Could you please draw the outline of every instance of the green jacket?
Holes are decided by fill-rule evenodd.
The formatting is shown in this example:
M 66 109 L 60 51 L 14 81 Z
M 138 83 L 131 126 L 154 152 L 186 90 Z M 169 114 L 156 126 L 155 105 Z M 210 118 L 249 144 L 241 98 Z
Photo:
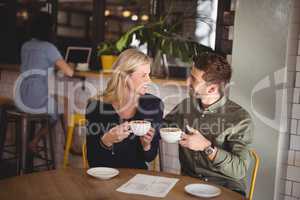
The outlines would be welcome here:
M 199 101 L 193 98 L 188 98 L 184 100 L 179 104 L 165 117 L 165 122 L 170 126 L 180 127 L 183 131 L 186 124 L 198 130 L 218 148 L 217 153 L 213 161 L 210 161 L 203 152 L 190 150 L 179 145 L 179 157 L 181 166 L 181 170 L 183 174 L 199 178 L 210 181 L 228 188 L 232 190 L 242 191 L 246 191 L 246 179 L 247 173 L 251 160 L 251 156 L 247 146 L 252 142 L 253 134 L 252 121 L 250 116 L 247 111 L 240 106 L 224 96 L 217 102 L 210 106 L 205 110 L 200 107 Z

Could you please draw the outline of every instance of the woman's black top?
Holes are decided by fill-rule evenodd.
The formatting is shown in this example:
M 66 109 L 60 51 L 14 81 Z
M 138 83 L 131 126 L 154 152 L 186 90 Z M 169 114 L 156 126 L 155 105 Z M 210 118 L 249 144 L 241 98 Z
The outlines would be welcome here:
M 150 94 L 145 94 L 139 98 L 139 104 L 135 115 L 129 119 L 121 119 L 112 105 L 112 104 L 105 103 L 98 100 L 89 101 L 86 112 L 86 118 L 88 122 L 87 127 L 87 156 L 90 167 L 98 167 L 102 166 L 104 167 L 127 168 L 136 168 L 147 169 L 147 166 L 145 162 L 150 162 L 156 157 L 159 145 L 160 136 L 159 131 L 162 122 L 164 103 L 157 97 Z M 113 127 L 122 123 L 125 121 L 130 121 L 133 120 L 144 120 L 151 121 L 152 127 L 155 128 L 155 134 L 152 141 L 150 151 L 144 151 L 140 141 L 139 137 L 132 134 L 129 137 L 118 143 L 113 144 L 112 148 L 107 148 L 101 143 L 100 139 L 104 133 L 108 131 Z

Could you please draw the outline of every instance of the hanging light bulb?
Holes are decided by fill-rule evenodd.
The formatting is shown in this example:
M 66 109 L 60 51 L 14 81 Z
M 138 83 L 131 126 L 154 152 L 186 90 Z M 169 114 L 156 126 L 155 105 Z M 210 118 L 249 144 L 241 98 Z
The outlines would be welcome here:
M 138 20 L 138 16 L 136 15 L 132 15 L 131 18 L 132 21 L 137 21 Z
M 131 14 L 132 13 L 128 10 L 124 10 L 122 13 L 123 17 L 127 17 L 126 18 L 130 16 Z
M 141 20 L 146 21 L 150 20 L 149 19 L 149 16 L 145 14 L 141 16 Z
M 105 14 L 104 12 L 105 16 L 109 16 L 111 14 L 110 10 L 105 10 Z

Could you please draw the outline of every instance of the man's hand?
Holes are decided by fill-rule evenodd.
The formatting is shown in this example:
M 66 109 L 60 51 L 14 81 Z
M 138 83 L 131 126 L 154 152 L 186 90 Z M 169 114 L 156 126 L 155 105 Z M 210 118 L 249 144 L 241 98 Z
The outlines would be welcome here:
M 179 142 L 180 145 L 186 148 L 196 151 L 203 151 L 203 150 L 211 145 L 211 142 L 204 137 L 198 130 L 192 129 L 191 133 L 190 135 L 184 134 L 183 133 L 182 138 Z
M 150 128 L 150 130 L 145 135 L 140 137 L 140 140 L 143 147 L 144 151 L 147 151 L 151 149 L 151 143 L 153 139 L 155 131 L 155 129 L 154 128 Z

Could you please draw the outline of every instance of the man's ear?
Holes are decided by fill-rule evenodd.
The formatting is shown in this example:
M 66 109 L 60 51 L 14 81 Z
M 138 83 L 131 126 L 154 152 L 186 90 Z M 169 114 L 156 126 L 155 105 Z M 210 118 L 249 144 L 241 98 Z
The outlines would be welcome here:
M 219 92 L 219 85 L 217 84 L 212 84 L 208 86 L 208 92 L 209 94 L 213 94 Z

